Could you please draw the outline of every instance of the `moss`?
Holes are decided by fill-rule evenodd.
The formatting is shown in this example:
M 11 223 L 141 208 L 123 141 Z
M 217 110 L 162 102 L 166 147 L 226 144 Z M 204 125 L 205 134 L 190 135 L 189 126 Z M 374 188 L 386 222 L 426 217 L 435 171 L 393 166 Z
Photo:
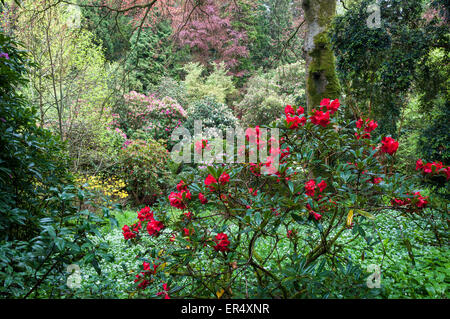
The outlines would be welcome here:
M 320 8 L 318 12 L 318 22 L 320 26 L 325 27 L 329 24 L 334 15 L 336 11 L 336 1 L 334 0 L 321 0 L 317 1 L 320 3 Z
M 312 105 L 319 105 L 322 98 L 338 98 L 340 94 L 340 87 L 335 68 L 335 59 L 326 32 L 321 32 L 314 37 L 314 50 L 310 53 L 311 61 L 308 71 L 308 94 Z

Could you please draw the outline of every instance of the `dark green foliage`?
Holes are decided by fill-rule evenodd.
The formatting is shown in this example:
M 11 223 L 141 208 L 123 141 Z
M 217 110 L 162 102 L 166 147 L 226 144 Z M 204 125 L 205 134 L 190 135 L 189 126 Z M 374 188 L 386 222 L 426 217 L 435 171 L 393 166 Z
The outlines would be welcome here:
M 446 41 L 444 27 L 438 24 L 436 20 L 428 21 L 422 17 L 426 7 L 422 0 L 407 1 L 403 0 L 387 1 L 380 1 L 381 19 L 381 28 L 375 29 L 369 29 L 366 24 L 369 13 L 366 12 L 367 8 L 374 1 L 365 0 L 352 3 L 343 16 L 338 16 L 335 20 L 331 38 L 337 58 L 337 67 L 348 104 L 355 108 L 360 107 L 360 111 L 380 121 L 380 133 L 389 133 L 395 136 L 397 124 L 402 109 L 408 101 L 407 95 L 414 84 L 421 77 L 416 67 L 429 53 L 432 48 L 445 46 Z M 357 106 L 354 101 L 359 101 Z
M 242 86 L 255 70 L 262 68 L 265 70 L 275 68 L 281 64 L 298 62 L 300 55 L 301 45 L 303 41 L 302 37 L 298 33 L 290 39 L 288 44 L 287 39 L 294 34 L 295 28 L 299 25 L 294 25 L 294 21 L 298 18 L 300 12 L 293 2 L 288 0 L 277 1 L 271 0 L 265 0 L 251 5 L 247 3 L 238 1 L 240 8 L 239 13 L 235 18 L 233 25 L 246 31 L 248 38 L 248 44 L 249 56 L 241 59 L 240 69 L 245 71 L 244 77 L 237 79 L 237 87 Z
M 92 31 L 101 42 L 104 49 L 104 53 L 107 60 L 112 61 L 116 61 L 122 59 L 127 53 L 130 48 L 130 39 L 133 29 L 130 17 L 123 15 L 119 15 L 104 8 L 100 8 L 85 6 L 81 7 L 83 18 L 85 19 L 84 23 L 88 30 Z M 83 0 L 83 2 L 92 3 L 92 1 Z
M 129 55 L 126 62 L 126 72 L 130 72 L 130 90 L 135 90 L 140 92 L 147 93 L 152 89 L 154 85 L 157 85 L 163 76 L 170 76 L 178 81 L 181 69 L 181 61 L 186 57 L 186 51 L 182 49 L 177 51 L 174 50 L 174 44 L 171 39 L 172 31 L 169 21 L 163 21 L 150 28 L 143 28 L 140 33 L 136 30 L 131 39 L 131 47 Z
M 0 32 L 0 51 L 8 54 L 10 58 L 0 57 L 0 213 L 0 295 L 4 297 L 26 297 L 31 294 L 35 297 L 39 296 L 41 286 L 52 286 L 44 291 L 47 297 L 70 293 L 65 283 L 67 277 L 66 266 L 75 263 L 91 263 L 98 268 L 98 260 L 108 256 L 104 254 L 105 243 L 99 246 L 87 238 L 87 234 L 99 234 L 93 223 L 102 224 L 104 220 L 88 210 L 82 210 L 83 205 L 88 198 L 88 194 L 71 185 L 71 177 L 67 170 L 67 160 L 60 141 L 47 130 L 36 125 L 37 120 L 36 112 L 19 93 L 19 87 L 26 83 L 27 56 L 24 52 L 17 49 L 17 44 Z M 103 214 L 109 217 L 109 210 L 103 209 Z

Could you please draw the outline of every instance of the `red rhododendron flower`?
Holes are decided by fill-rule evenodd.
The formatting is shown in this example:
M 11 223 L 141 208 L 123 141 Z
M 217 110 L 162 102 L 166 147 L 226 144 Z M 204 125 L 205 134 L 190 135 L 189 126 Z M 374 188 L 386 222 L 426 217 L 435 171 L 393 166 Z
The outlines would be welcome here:
M 286 149 L 282 149 L 280 153 L 280 161 L 282 160 L 289 155 L 290 155 L 290 149 L 288 146 Z M 305 119 L 306 121 L 306 118 Z
M 219 183 L 222 185 L 224 185 L 230 181 L 230 175 L 225 172 L 224 172 L 220 175 L 219 179 Z
M 220 233 L 215 236 L 214 241 L 216 243 L 216 247 L 215 245 L 214 248 L 216 251 L 227 251 L 229 250 L 228 246 L 230 243 L 229 239 L 228 241 L 228 236 L 224 233 Z
M 372 120 L 366 119 L 364 122 L 364 120 L 360 118 L 356 123 L 356 127 L 359 128 L 364 128 L 364 131 L 368 133 L 372 132 L 374 130 L 378 127 L 378 123 L 376 121 Z
M 333 100 L 330 104 L 326 105 L 327 110 L 331 113 L 329 114 L 334 114 L 338 109 L 340 105 L 340 103 L 338 99 Z
M 361 128 L 364 123 L 363 119 L 361 117 L 356 123 L 356 127 L 359 128 Z
M 413 195 L 415 195 L 416 206 L 419 208 L 425 208 L 427 206 L 428 202 L 426 199 L 429 197 L 425 197 L 421 196 L 420 192 L 417 192 Z
M 212 191 L 216 190 L 214 184 L 217 184 L 217 181 L 210 173 L 206 178 L 204 182 L 206 187 L 207 187 Z
M 170 196 L 169 194 L 169 199 L 170 205 L 176 208 L 183 209 L 187 208 L 186 207 L 186 206 L 183 202 L 182 193 L 179 193 L 171 192 Z
M 164 227 L 163 223 L 154 219 L 150 221 L 149 221 L 147 225 L 147 231 L 150 236 L 157 236 L 158 234 Z
M 143 268 L 144 270 L 149 272 L 153 274 L 157 273 L 156 272 L 157 267 L 158 269 L 159 264 L 155 264 L 153 265 L 153 269 L 152 271 L 150 266 L 151 264 L 147 262 L 143 262 Z
M 327 187 L 327 183 L 323 180 L 316 186 L 319 188 L 320 192 L 324 192 L 322 191 Z
M 295 112 L 292 106 L 290 105 L 286 105 L 285 109 L 284 110 L 286 116 L 288 116 L 289 114 L 293 114 L 291 115 L 295 114 Z
M 311 214 L 316 221 L 317 219 L 317 221 L 321 220 L 322 216 L 322 215 L 315 212 L 311 212 Z
M 163 291 L 158 292 L 156 295 L 159 296 L 163 296 L 164 299 L 170 299 L 168 292 L 170 289 L 167 284 L 168 283 L 164 283 L 162 287 L 163 287 Z
M 292 117 L 288 115 L 286 118 L 286 120 L 290 129 L 295 129 L 299 128 L 299 124 L 300 125 L 304 126 L 307 120 L 306 117 L 299 118 L 298 116 Z
M 368 133 L 373 131 L 374 130 L 378 127 L 378 123 L 372 120 L 368 123 L 367 124 L 368 119 L 366 122 L 366 128 L 365 126 L 364 131 Z
M 426 207 L 428 203 L 427 198 L 428 200 L 428 197 L 424 197 L 419 193 L 421 192 L 415 192 L 415 193 L 411 195 L 414 195 L 412 199 L 411 198 L 407 198 L 403 200 L 402 199 L 394 198 L 390 201 L 393 206 L 406 206 L 414 204 L 418 208 L 424 208 Z
M 382 180 L 383 182 L 383 178 L 379 177 L 375 177 L 370 181 L 374 184 L 379 184 Z
M 208 201 L 206 197 L 201 193 L 200 192 L 198 196 L 199 198 L 199 199 L 202 204 L 206 204 Z
M 355 135 L 358 140 L 361 138 L 366 139 L 370 139 L 371 137 L 372 136 L 368 133 L 364 133 L 363 135 L 358 134 L 360 133 L 355 132 Z
M 419 158 L 416 162 L 416 170 L 421 170 L 424 166 L 423 161 L 420 159 Z
M 330 122 L 330 114 L 328 111 L 324 113 L 325 112 L 314 110 L 313 111 L 313 116 L 311 116 L 311 122 L 316 125 L 321 125 L 319 126 L 326 127 Z
M 297 114 L 299 115 L 304 114 L 304 108 L 301 106 L 299 106 L 297 110 Z
M 320 102 L 320 106 L 326 106 L 330 105 L 330 101 L 332 100 L 325 98 Z
M 192 212 L 191 212 L 187 211 L 189 212 L 184 212 L 183 215 L 188 219 L 192 219 L 193 215 Z
M 397 150 L 399 146 L 399 144 L 397 141 L 390 137 L 383 137 L 382 142 L 381 151 L 388 154 L 393 155 Z
M 125 240 L 131 239 L 136 237 L 137 235 L 136 233 L 132 232 L 128 225 L 124 225 L 122 228 L 123 235 Z
M 180 190 L 180 192 L 184 190 L 187 190 L 187 186 L 185 182 L 182 179 L 177 185 L 176 187 L 179 192 Z
M 305 183 L 305 193 L 309 196 L 313 197 L 314 195 L 316 184 L 317 183 L 313 180 L 311 180 Z
M 146 206 L 138 212 L 138 219 L 141 221 L 149 220 L 153 219 L 153 213 L 148 206 Z

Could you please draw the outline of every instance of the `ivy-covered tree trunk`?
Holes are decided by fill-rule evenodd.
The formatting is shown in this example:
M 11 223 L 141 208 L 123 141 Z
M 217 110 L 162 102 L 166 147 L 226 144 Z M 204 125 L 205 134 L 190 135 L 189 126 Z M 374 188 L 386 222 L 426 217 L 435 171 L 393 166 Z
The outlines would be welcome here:
M 307 26 L 304 45 L 304 49 L 306 65 L 306 84 L 307 107 L 309 112 L 315 106 L 320 104 L 322 98 L 339 98 L 340 87 L 335 69 L 335 59 L 331 47 L 327 32 L 336 11 L 336 0 L 303 0 L 302 4 L 305 14 L 305 18 Z

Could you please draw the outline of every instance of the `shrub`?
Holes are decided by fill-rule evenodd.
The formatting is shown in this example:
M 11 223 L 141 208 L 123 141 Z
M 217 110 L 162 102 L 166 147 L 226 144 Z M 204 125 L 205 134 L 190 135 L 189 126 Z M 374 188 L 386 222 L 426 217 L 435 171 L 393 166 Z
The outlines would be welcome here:
M 97 195 L 97 198 L 107 197 L 113 202 L 120 202 L 124 204 L 129 194 L 125 190 L 126 185 L 122 180 L 112 177 L 104 178 L 100 176 L 90 175 L 91 176 L 79 177 L 74 180 L 79 186 Z
M 183 126 L 193 133 L 194 125 L 194 121 L 201 120 L 203 128 L 216 128 L 222 130 L 228 127 L 234 127 L 238 124 L 237 120 L 230 109 L 224 104 L 216 101 L 214 97 L 207 97 L 190 106 L 187 112 L 187 119 Z
M 305 81 L 304 83 L 305 72 L 304 65 L 301 61 L 296 63 L 283 65 L 275 69 L 262 74 L 258 74 L 251 77 L 248 82 L 246 88 L 246 92 L 242 100 L 235 105 L 236 112 L 242 116 L 242 120 L 245 124 L 252 125 L 267 125 L 280 114 L 281 111 L 286 104 L 304 104 L 306 102 L 305 97 Z
M 132 135 L 137 130 L 142 130 L 148 132 L 153 139 L 161 139 L 168 140 L 173 129 L 181 125 L 186 116 L 186 111 L 176 101 L 169 97 L 157 98 L 153 95 L 148 96 L 133 91 L 124 96 L 127 107 L 118 114 L 114 114 L 114 119 L 111 125 L 122 128 L 128 135 Z
M 179 297 L 226 298 L 233 297 L 312 298 L 373 297 L 383 292 L 384 287 L 376 288 L 367 284 L 367 275 L 358 264 L 348 259 L 346 251 L 361 242 L 367 251 L 378 245 L 385 245 L 377 230 L 377 216 L 388 215 L 401 232 L 402 226 L 396 218 L 401 215 L 408 219 L 432 220 L 430 215 L 436 211 L 445 211 L 446 204 L 416 188 L 413 175 L 403 176 L 396 171 L 395 156 L 400 144 L 389 136 L 373 139 L 371 135 L 378 125 L 375 121 L 364 119 L 348 123 L 341 113 L 339 101 L 323 99 L 321 106 L 304 115 L 304 109 L 286 106 L 283 118 L 275 124 L 280 130 L 280 147 L 273 145 L 271 155 L 259 163 L 210 165 L 206 169 L 179 182 L 167 198 L 169 204 L 180 211 L 178 219 L 170 219 L 163 206 L 145 207 L 138 213 L 135 225 L 123 227 L 124 239 L 139 244 L 144 236 L 150 240 L 149 250 L 140 256 L 143 263 L 135 280 L 136 288 L 140 295 L 149 296 L 148 291 L 159 291 L 155 296 L 161 298 Z M 247 133 L 249 138 L 253 136 L 261 147 L 261 127 Z M 407 237 L 397 238 L 411 255 L 411 243 Z M 273 163 L 274 157 L 280 155 L 280 164 L 277 168 Z M 163 246 L 165 250 L 150 249 L 157 245 Z
M 98 228 L 105 224 L 106 220 L 88 210 L 79 209 L 92 195 L 73 186 L 72 177 L 68 171 L 67 159 L 61 141 L 45 129 L 36 125 L 38 119 L 35 111 L 25 99 L 18 93 L 21 86 L 27 83 L 27 54 L 17 49 L 17 44 L 0 32 L 0 212 L 0 296 L 8 298 L 19 297 L 23 298 L 44 296 L 50 298 L 64 295 L 67 291 L 67 266 L 71 264 L 83 265 L 92 264 L 99 273 L 98 260 L 111 257 L 105 253 L 106 244 L 99 245 L 88 239 L 87 234 L 98 235 Z M 110 217 L 108 208 L 103 208 L 103 217 Z
M 232 76 L 227 75 L 227 73 L 223 63 L 219 64 L 214 64 L 214 69 L 212 73 L 205 77 L 203 74 L 206 68 L 198 63 L 188 63 L 183 67 L 187 74 L 183 83 L 186 88 L 188 101 L 190 104 L 209 96 L 214 97 L 218 102 L 223 103 L 236 91 L 232 80 Z
M 119 156 L 120 166 L 121 170 L 119 174 L 121 179 L 126 183 L 128 193 L 136 205 L 142 203 L 151 204 L 155 201 L 157 197 L 161 196 L 169 184 L 172 180 L 172 176 L 169 167 L 170 163 L 168 151 L 158 142 L 153 140 L 131 140 L 130 144 L 122 149 Z
M 152 92 L 154 92 L 155 96 L 162 100 L 165 97 L 169 97 L 173 99 L 184 108 L 186 109 L 188 104 L 187 97 L 186 89 L 184 83 L 176 81 L 176 80 L 170 77 L 163 77 L 157 86 L 153 86 Z

